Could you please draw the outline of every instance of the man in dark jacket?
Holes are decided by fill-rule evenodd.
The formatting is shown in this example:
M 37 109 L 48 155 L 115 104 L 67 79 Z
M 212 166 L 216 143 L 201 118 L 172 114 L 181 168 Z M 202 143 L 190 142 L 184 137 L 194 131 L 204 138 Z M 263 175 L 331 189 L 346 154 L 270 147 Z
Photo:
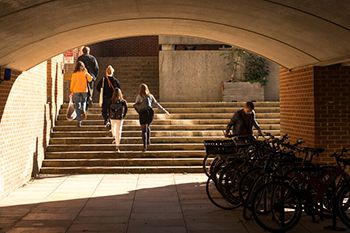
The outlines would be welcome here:
M 254 104 L 251 102 L 246 102 L 243 108 L 234 113 L 234 114 L 226 129 L 225 135 L 228 136 L 231 129 L 232 127 L 232 135 L 235 136 L 242 136 L 244 137 L 253 135 L 253 129 L 252 131 L 253 125 L 258 131 L 260 135 L 262 133 L 259 125 L 256 120 L 254 108 Z
M 88 102 L 88 106 L 92 104 L 92 99 L 94 87 L 94 83 L 96 80 L 98 75 L 99 69 L 98 63 L 95 57 L 90 54 L 90 48 L 86 46 L 82 49 L 83 54 L 82 55 L 78 57 L 77 61 L 79 61 L 83 62 L 88 72 L 92 77 L 93 79 L 92 81 L 88 83 L 89 87 L 88 95 L 87 98 Z
M 116 88 L 121 89 L 120 83 L 118 79 L 114 77 L 114 71 L 113 66 L 109 65 L 106 70 L 106 74 L 98 83 L 96 89 L 100 92 L 103 84 L 103 96 L 102 111 L 102 115 L 104 119 L 105 126 L 108 127 L 110 126 L 109 115 L 109 108 L 111 103 L 111 99 L 114 91 Z

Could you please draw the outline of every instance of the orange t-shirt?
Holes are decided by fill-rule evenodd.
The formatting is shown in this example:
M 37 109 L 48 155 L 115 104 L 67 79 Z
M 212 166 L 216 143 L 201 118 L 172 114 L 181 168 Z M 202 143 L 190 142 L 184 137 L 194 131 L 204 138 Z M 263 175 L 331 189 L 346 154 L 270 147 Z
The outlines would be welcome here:
M 70 89 L 71 93 L 84 93 L 88 92 L 88 90 L 87 83 L 91 81 L 92 79 L 92 77 L 88 72 L 80 71 L 72 74 L 70 86 Z

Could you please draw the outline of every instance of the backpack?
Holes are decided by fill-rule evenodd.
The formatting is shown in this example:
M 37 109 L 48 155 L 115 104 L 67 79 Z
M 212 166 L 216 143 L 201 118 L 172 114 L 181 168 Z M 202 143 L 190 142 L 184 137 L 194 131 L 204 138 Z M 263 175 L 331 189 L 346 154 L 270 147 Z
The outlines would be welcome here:
M 123 119 L 124 111 L 124 103 L 121 101 L 117 101 L 119 102 L 113 103 L 111 104 L 110 107 L 111 116 L 109 117 L 112 119 Z

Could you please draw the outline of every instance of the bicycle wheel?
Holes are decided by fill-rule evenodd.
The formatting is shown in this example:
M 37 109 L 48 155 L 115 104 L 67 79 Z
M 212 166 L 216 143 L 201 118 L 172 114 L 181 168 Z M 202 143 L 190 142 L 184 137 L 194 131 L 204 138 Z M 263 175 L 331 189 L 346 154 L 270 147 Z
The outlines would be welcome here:
M 302 211 L 302 204 L 299 196 L 294 189 L 284 182 L 271 182 L 264 185 L 257 189 L 252 199 L 252 214 L 254 219 L 260 227 L 270 232 L 276 233 L 280 233 L 285 232 L 292 229 L 299 221 L 301 217 Z
M 239 197 L 238 186 L 241 175 L 240 169 L 239 168 L 239 164 L 230 164 L 230 165 L 224 168 L 219 178 L 220 182 L 224 184 L 224 191 L 225 199 L 231 203 L 235 208 L 237 208 L 242 205 L 242 203 Z
M 202 168 L 203 166 L 203 170 L 207 177 L 209 177 L 212 172 L 215 168 L 215 167 L 219 166 L 225 162 L 218 157 L 219 156 L 213 155 L 206 155 L 203 161 Z M 212 159 L 213 157 L 213 161 Z
M 243 205 L 246 203 L 248 197 L 251 190 L 254 185 L 256 180 L 259 179 L 260 176 L 265 174 L 263 168 L 258 167 L 250 170 L 244 174 L 243 175 L 239 182 L 238 186 L 239 196 Z
M 216 206 L 222 209 L 227 210 L 231 210 L 235 208 L 235 206 L 231 204 L 228 200 L 226 200 L 223 187 L 223 184 L 220 184 L 220 179 L 216 176 L 218 176 L 217 172 L 213 172 L 209 177 L 206 184 L 206 193 L 208 197 L 209 200 Z
M 339 217 L 344 224 L 348 227 L 350 228 L 350 186 L 348 185 L 344 185 L 341 189 L 340 187 L 339 193 L 337 198 L 337 202 L 336 209 L 337 207 Z

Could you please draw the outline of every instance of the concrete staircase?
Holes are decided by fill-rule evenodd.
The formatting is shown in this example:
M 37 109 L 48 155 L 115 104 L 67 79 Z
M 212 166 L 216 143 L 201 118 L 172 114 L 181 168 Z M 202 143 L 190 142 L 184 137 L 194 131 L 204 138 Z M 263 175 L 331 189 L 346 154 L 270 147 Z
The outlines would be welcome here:
M 142 146 L 137 112 L 131 107 L 123 128 L 121 153 L 115 152 L 111 133 L 104 127 L 99 107 L 95 105 L 89 111 L 88 120 L 84 121 L 81 128 L 75 127 L 76 121 L 70 122 L 65 119 L 66 104 L 62 106 L 56 125 L 53 130 L 41 171 L 42 174 L 72 174 L 101 173 L 135 173 L 202 172 L 201 163 L 205 154 L 203 141 L 207 139 L 222 139 L 225 127 L 234 111 L 238 110 L 243 103 L 161 103 L 172 115 L 167 116 L 156 111 L 155 119 L 152 125 L 152 144 L 146 153 L 141 152 Z M 278 136 L 280 133 L 279 102 L 262 102 L 256 104 L 257 118 L 263 130 Z

